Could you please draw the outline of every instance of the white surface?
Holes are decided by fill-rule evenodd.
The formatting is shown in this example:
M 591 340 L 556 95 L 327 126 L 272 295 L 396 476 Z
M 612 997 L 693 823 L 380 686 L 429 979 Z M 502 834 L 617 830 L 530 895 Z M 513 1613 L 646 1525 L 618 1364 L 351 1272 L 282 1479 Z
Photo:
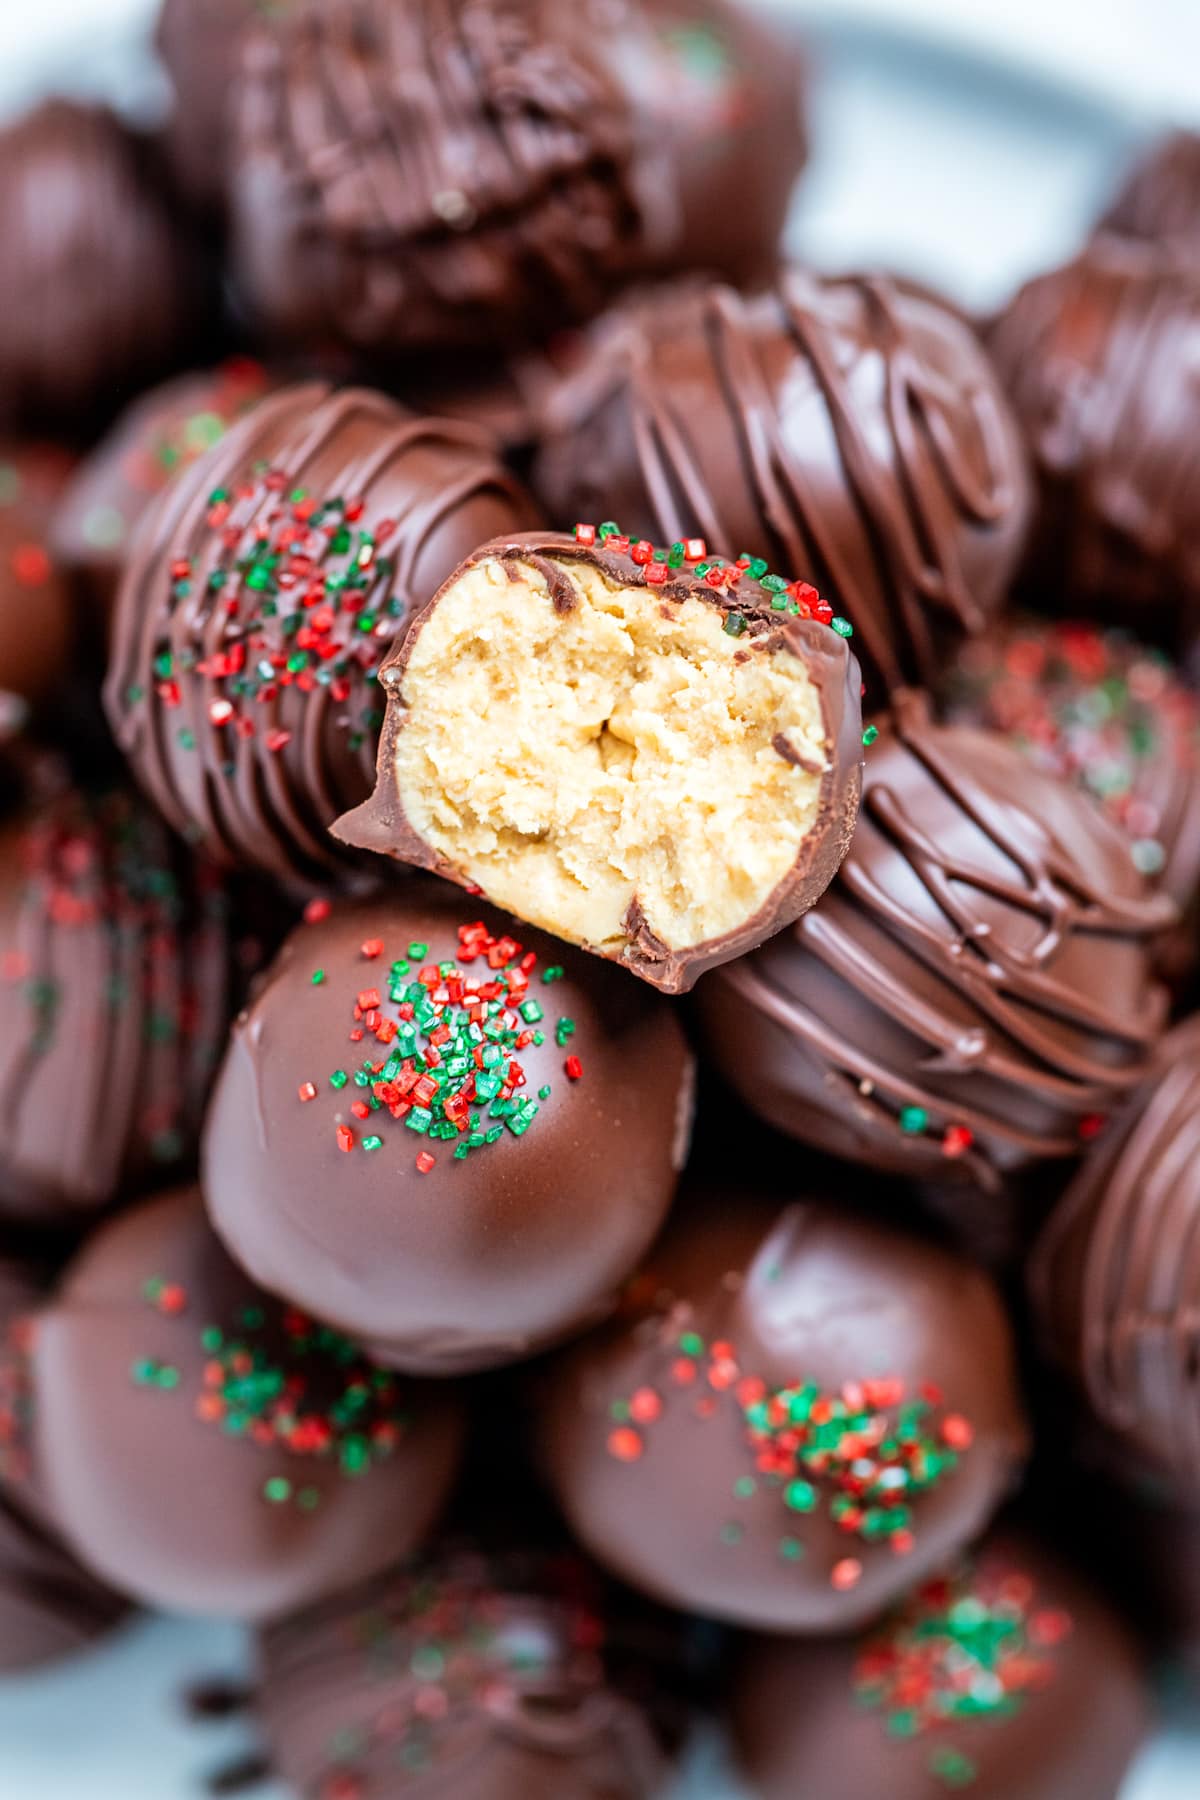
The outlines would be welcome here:
M 972 305 L 992 305 L 1023 275 L 1062 256 L 1075 241 L 1132 141 L 1163 118 L 1200 118 L 1200 0 L 822 0 L 764 0 L 806 21 L 822 68 L 814 126 L 817 154 L 800 198 L 790 242 L 826 265 L 889 264 L 938 282 Z M 130 1626 L 100 1651 L 51 1674 L 0 1683 L 0 1800 L 202 1800 L 206 1778 L 243 1755 L 251 1740 L 244 1724 L 193 1724 L 179 1702 L 185 1685 L 245 1670 L 245 1641 L 231 1629 L 160 1620 Z M 141 36 L 156 0 L 0 0 L 0 109 L 10 110 L 46 88 L 104 94 L 141 109 L 154 104 L 156 90 Z M 1121 1800 L 1196 1800 L 1200 1793 L 1200 1734 L 1181 1726 L 1165 1730 L 1141 1760 Z M 710 1747 L 700 1747 L 687 1789 L 694 1796 L 728 1794 Z M 278 1788 L 262 1787 L 256 1800 L 285 1800 Z

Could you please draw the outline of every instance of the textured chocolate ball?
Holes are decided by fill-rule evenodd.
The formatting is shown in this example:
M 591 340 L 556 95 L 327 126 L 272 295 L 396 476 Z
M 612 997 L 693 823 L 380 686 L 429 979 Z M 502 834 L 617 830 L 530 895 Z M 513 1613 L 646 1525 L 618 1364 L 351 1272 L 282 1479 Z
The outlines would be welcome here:
M 1129 836 L 1132 859 L 1142 873 L 1156 877 L 1184 914 L 1193 907 L 1200 887 L 1200 701 L 1164 654 L 1123 633 L 1077 621 L 1059 622 L 1013 614 L 961 648 L 939 687 L 940 712 L 948 721 L 999 731 L 1038 768 L 1072 783 L 1094 797 Z
M 1095 240 L 1075 261 L 1025 284 L 990 331 L 989 346 L 1031 453 L 1039 491 L 1025 574 L 1031 600 L 1069 616 L 1106 617 L 1149 640 L 1186 654 L 1194 648 L 1200 627 L 1200 464 L 1193 451 L 1200 422 L 1200 398 L 1187 373 L 1200 351 L 1200 269 L 1133 241 Z
M 576 1535 L 603 1564 L 659 1600 L 723 1620 L 784 1632 L 837 1632 L 867 1621 L 980 1533 L 1019 1472 L 1028 1439 L 1015 1379 L 1012 1338 L 997 1294 L 982 1272 L 942 1250 L 815 1203 L 776 1208 L 736 1195 L 685 1213 L 652 1257 L 622 1317 L 564 1355 L 547 1373 L 537 1425 L 542 1462 Z
M 1200 1290 L 1200 1268 L 1193 1245 L 1200 1214 L 1200 1018 L 1194 1017 L 1166 1038 L 1146 1085 L 1095 1146 L 1050 1219 L 1036 1247 L 1030 1270 L 1031 1293 L 1044 1344 L 1078 1383 L 1098 1418 L 1118 1439 L 1133 1477 L 1157 1470 L 1187 1503 L 1200 1503 L 1200 1390 L 1191 1333 Z
M 187 340 L 205 324 L 210 292 L 201 262 L 174 225 L 168 201 L 155 182 L 147 147 L 106 110 L 53 99 L 0 132 L 0 232 L 8 249 L 0 276 L 0 309 L 6 324 L 0 340 L 0 416 L 9 423 L 85 426 L 131 389 L 162 374 L 182 353 Z
M 93 792 L 67 784 L 58 772 L 27 799 L 29 811 L 0 830 L 0 1214 L 27 1220 L 81 1220 L 150 1176 L 161 1180 L 195 1152 L 202 1110 L 236 1002 L 236 958 L 225 895 L 212 868 L 197 863 L 132 792 L 118 787 Z
M 862 777 L 861 677 L 846 642 L 847 621 L 813 616 L 821 601 L 811 585 L 706 560 L 702 542 L 660 549 L 630 541 L 609 524 L 496 539 L 474 551 L 421 612 L 379 672 L 388 702 L 373 798 L 335 825 L 338 837 L 443 875 L 559 937 L 622 965 L 663 992 L 685 992 L 705 968 L 729 961 L 796 919 L 821 897 L 846 853 L 857 815 Z
M 536 524 L 536 510 L 504 469 L 490 437 L 467 426 L 414 418 L 379 394 L 307 384 L 287 389 L 261 403 L 162 497 L 145 521 L 119 590 L 106 695 L 109 718 L 143 785 L 172 824 L 222 862 L 309 880 L 326 879 L 339 863 L 339 848 L 327 835 L 328 824 L 371 792 L 382 703 L 376 680 L 378 665 L 406 618 L 477 543 L 497 532 Z
M 174 92 L 174 105 L 166 123 L 164 142 L 176 182 L 189 201 L 204 211 L 219 210 L 225 194 L 229 143 L 229 94 L 240 45 L 251 25 L 285 11 L 292 0 L 162 0 L 154 40 Z
M 365 1800 L 456 1794 L 476 1800 L 650 1800 L 661 1792 L 668 1761 L 652 1711 L 659 1696 L 644 1681 L 645 1668 L 615 1639 L 602 1584 L 576 1556 L 508 1552 L 497 1557 L 463 1546 L 416 1561 L 370 1589 L 265 1631 L 259 1641 L 262 1676 L 258 1711 L 274 1767 L 303 1800 L 321 1800 L 344 1791 Z
M 664 1219 L 688 1144 L 692 1064 L 674 1011 L 641 985 L 438 884 L 414 884 L 394 896 L 346 907 L 293 933 L 235 1031 L 206 1122 L 203 1179 L 210 1214 L 231 1251 L 263 1286 L 359 1338 L 381 1360 L 418 1373 L 483 1368 L 527 1354 L 604 1314 Z
M 116 1588 L 158 1607 L 253 1620 L 278 1617 L 376 1574 L 416 1547 L 441 1508 L 457 1464 L 462 1431 L 461 1403 L 445 1385 L 425 1390 L 373 1367 L 346 1339 L 261 1295 L 227 1257 L 208 1226 L 199 1192 L 188 1189 L 160 1198 L 101 1228 L 70 1267 L 53 1301 L 36 1317 L 30 1361 L 34 1479 L 56 1526 L 82 1559 Z
M 1023 1536 L 1006 1533 L 988 1541 L 977 1554 L 918 1588 L 893 1616 L 857 1641 L 818 1644 L 757 1639 L 744 1649 L 732 1696 L 733 1739 L 760 1800 L 789 1800 L 809 1791 L 823 1800 L 859 1800 L 874 1793 L 896 1800 L 934 1800 L 960 1790 L 986 1800 L 1117 1800 L 1128 1767 L 1151 1725 L 1151 1705 L 1137 1649 L 1129 1633 L 1104 1600 L 1063 1563 Z
M 772 289 L 745 300 L 726 288 L 691 282 L 631 301 L 600 322 L 579 370 L 550 403 L 534 484 L 557 523 L 612 516 L 627 530 L 666 542 L 697 536 L 730 557 L 747 550 L 812 581 L 854 626 L 870 704 L 882 705 L 887 691 L 902 680 L 931 679 L 945 649 L 998 611 L 1023 542 L 1029 489 L 1016 428 L 986 358 L 969 330 L 946 309 L 885 278 L 828 279 L 791 270 Z
M 1077 1159 L 1102 1122 L 1143 1079 L 1166 1016 L 1166 993 L 1151 974 L 1156 937 L 1176 917 L 1169 899 L 1153 892 L 1133 865 L 1126 836 L 1073 787 L 1031 768 L 1020 752 L 993 733 L 931 723 L 924 700 L 909 693 L 867 751 L 862 812 L 847 859 L 818 908 L 756 952 L 705 977 L 696 994 L 709 1057 L 748 1104 L 779 1129 L 828 1152 L 898 1174 L 995 1190 L 1045 1161 Z
M 1173 249 L 1190 256 L 1200 255 L 1200 134 L 1180 129 L 1154 140 L 1137 160 L 1098 223 L 1102 230 Z
M 231 358 L 214 369 L 180 376 L 143 395 L 129 407 L 77 470 L 55 514 L 52 541 L 59 562 L 84 583 L 107 616 L 114 602 L 121 572 L 140 523 L 157 498 L 271 390 L 272 380 L 264 366 L 248 358 Z
M 230 172 L 236 267 L 249 301 L 274 333 L 307 340 L 333 338 L 357 351 L 386 356 L 415 347 L 533 339 L 596 312 L 616 288 L 633 277 L 694 265 L 749 273 L 770 263 L 805 144 L 799 118 L 800 61 L 789 44 L 720 0 L 642 5 L 589 0 L 569 9 L 546 0 L 424 0 L 401 8 L 379 0 L 300 0 L 258 24 L 241 46 L 228 105 L 232 130 Z
M 45 701 L 59 683 L 71 646 L 72 608 L 66 582 L 48 547 L 53 513 L 71 469 L 71 459 L 67 452 L 49 444 L 0 440 L 0 688 L 25 703 Z
M 29 1400 L 26 1362 L 28 1342 L 26 1318 L 39 1305 L 50 1277 L 46 1268 L 0 1249 L 0 1674 L 11 1674 L 47 1665 L 88 1647 L 116 1624 L 127 1609 L 125 1603 L 85 1571 L 37 1518 L 40 1508 L 31 1487 L 28 1450 Z

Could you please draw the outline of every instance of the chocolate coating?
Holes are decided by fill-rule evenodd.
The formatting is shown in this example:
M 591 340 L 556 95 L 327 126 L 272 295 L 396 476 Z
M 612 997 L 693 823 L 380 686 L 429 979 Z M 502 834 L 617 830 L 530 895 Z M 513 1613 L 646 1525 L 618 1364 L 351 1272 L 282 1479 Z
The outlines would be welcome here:
M 379 0 L 299 2 L 258 24 L 242 44 L 229 105 L 234 147 L 230 184 L 237 268 L 249 299 L 274 334 L 324 339 L 383 356 L 422 346 L 532 339 L 595 313 L 623 281 L 697 262 L 720 269 L 766 266 L 777 242 L 790 188 L 805 148 L 799 117 L 800 62 L 790 45 L 719 0 L 643 5 L 588 0 L 568 9 L 547 0 L 425 0 L 399 9 Z M 730 157 L 718 174 L 718 144 Z
M 423 1391 L 376 1371 L 343 1340 L 267 1300 L 228 1259 L 208 1227 L 199 1193 L 189 1188 L 158 1199 L 106 1225 L 89 1241 L 35 1325 L 32 1352 L 34 1470 L 51 1517 L 87 1564 L 121 1590 L 159 1607 L 252 1620 L 278 1617 L 373 1575 L 416 1547 L 441 1507 L 458 1461 L 462 1424 L 459 1402 L 447 1387 Z
M 1118 1439 L 1133 1472 L 1147 1463 L 1165 1473 L 1183 1501 L 1200 1502 L 1200 1399 L 1192 1338 L 1200 1275 L 1194 1243 L 1200 1216 L 1200 1019 L 1194 1017 L 1166 1038 L 1146 1085 L 1098 1142 L 1047 1224 L 1030 1263 L 1030 1289 L 1044 1344 L 1077 1382 L 1098 1417 Z
M 0 442 L 0 688 L 26 702 L 46 701 L 58 683 L 71 643 L 71 603 L 67 585 L 47 547 L 53 512 L 72 465 L 69 454 L 53 445 L 15 440 Z
M 328 921 L 301 926 L 286 943 L 253 1004 L 238 1022 L 206 1122 L 202 1177 L 211 1217 L 229 1248 L 262 1285 L 353 1335 L 389 1365 L 429 1374 L 491 1366 L 528 1353 L 605 1313 L 664 1218 L 686 1150 L 690 1125 L 691 1059 L 672 1009 L 637 984 L 443 886 L 414 884 L 396 896 L 336 909 Z M 542 1029 L 545 1043 L 515 1044 L 502 1008 L 491 1016 L 505 1057 L 478 1064 L 471 1039 L 462 1052 L 480 1073 L 468 1077 L 456 1067 L 466 1010 L 457 1002 L 438 1002 L 451 1035 L 427 1093 L 412 1086 L 436 1019 L 402 1033 L 404 994 L 424 968 L 458 960 L 467 981 L 497 980 L 482 947 L 468 962 L 459 929 L 482 917 L 497 945 L 507 930 L 538 960 L 525 989 L 517 964 L 512 975 L 530 1018 L 514 1021 L 522 1036 Z M 463 1102 L 460 1122 L 496 1141 L 466 1145 L 444 1104 L 485 1076 L 491 1092 Z M 514 1059 L 526 1077 L 510 1108 L 500 1076 Z M 396 958 L 414 965 L 396 979 L 399 1002 L 390 999 Z M 568 1054 L 579 1058 L 578 1080 L 564 1073 Z M 565 978 L 545 983 L 543 970 L 565 967 Z M 359 1006 L 358 997 L 373 990 L 379 1006 Z M 357 1084 L 365 1063 L 380 1073 Z M 410 960 L 410 941 L 427 947 Z
M 205 320 L 208 298 L 204 271 L 173 223 L 168 202 L 155 183 L 146 147 L 107 110 L 62 100 L 50 100 L 0 132 L 0 232 L 8 249 L 0 279 L 0 311 L 6 323 L 0 338 L 0 416 L 9 422 L 85 426 L 123 394 L 162 374 Z
M 1115 1800 L 1129 1765 L 1151 1725 L 1149 1698 L 1134 1641 L 1104 1600 L 1061 1562 L 1027 1539 L 1005 1532 L 858 1642 L 753 1641 L 743 1653 L 731 1704 L 735 1742 L 759 1800 L 789 1800 L 808 1791 L 824 1800 L 858 1800 L 875 1793 L 896 1800 L 937 1800 L 960 1789 L 980 1800 Z M 955 1620 L 955 1605 L 972 1614 Z
M 49 784 L 29 797 L 29 812 L 0 831 L 0 1213 L 26 1220 L 80 1220 L 154 1174 L 159 1180 L 194 1152 L 203 1107 L 235 1003 L 235 956 L 224 893 L 212 869 L 196 863 L 133 792 L 120 788 L 88 790 Z
M 857 816 L 862 780 L 861 675 L 845 638 L 816 618 L 771 610 L 773 595 L 747 572 L 715 588 L 686 563 L 673 570 L 635 558 L 627 539 L 616 537 L 589 549 L 568 532 L 523 532 L 483 544 L 451 575 L 398 641 L 381 668 L 379 679 L 388 696 L 373 799 L 336 823 L 335 835 L 352 845 L 386 854 L 475 890 L 475 877 L 419 834 L 406 813 L 395 769 L 399 741 L 408 719 L 403 683 L 409 662 L 440 603 L 472 567 L 497 562 L 518 580 L 522 565 L 543 576 L 555 613 L 563 618 L 576 609 L 578 598 L 556 565 L 566 563 L 597 570 L 608 583 L 660 597 L 667 616 L 667 644 L 675 649 L 671 605 L 694 599 L 722 613 L 727 631 L 740 625 L 742 655 L 769 658 L 782 649 L 801 663 L 819 698 L 822 734 L 819 794 L 814 819 L 786 873 L 764 900 L 734 928 L 685 947 L 671 947 L 654 931 L 638 891 L 632 895 L 617 938 L 583 947 L 616 962 L 665 993 L 686 992 L 703 971 L 745 953 L 797 918 L 823 895 L 848 850 Z M 805 767 L 800 754 L 785 738 L 776 753 Z M 678 856 L 669 818 L 663 827 L 668 856 Z M 682 812 L 697 802 L 685 788 L 672 803 Z M 508 699 L 502 680 L 496 681 L 501 709 Z M 494 653 L 503 660 L 508 646 L 498 642 Z M 554 931 L 558 921 L 543 917 L 539 922 Z
M 0 1252 L 0 1578 L 0 1675 L 42 1667 L 85 1648 L 114 1626 L 126 1610 L 125 1603 L 85 1572 L 41 1523 L 34 1523 L 38 1505 L 29 1488 L 25 1338 L 21 1320 L 37 1306 L 45 1289 L 45 1270 Z
M 812 581 L 854 625 L 870 703 L 877 707 L 901 680 L 931 679 L 943 650 L 997 612 L 1021 547 L 1028 511 L 1028 485 L 1017 433 L 991 370 L 970 331 L 946 309 L 882 277 L 828 279 L 790 269 L 773 289 L 744 300 L 726 288 L 688 283 L 623 305 L 595 328 L 591 353 L 549 406 L 545 440 L 534 472 L 535 487 L 556 520 L 616 517 L 624 528 L 668 542 L 698 534 L 728 556 L 746 549 Z
M 1200 255 L 1200 134 L 1179 129 L 1154 140 L 1135 163 L 1099 221 L 1099 229 L 1173 249 L 1190 256 Z
M 53 545 L 60 562 L 85 584 L 108 618 L 124 563 L 140 523 L 157 498 L 267 394 L 273 384 L 267 371 L 254 360 L 233 357 L 214 369 L 180 376 L 141 396 L 121 416 L 76 472 L 54 518 Z
M 190 202 L 206 212 L 219 209 L 225 192 L 229 128 L 229 93 L 241 41 L 255 21 L 268 20 L 287 9 L 292 0 L 163 0 L 156 25 L 155 44 L 174 90 L 175 104 L 167 122 L 164 140 L 176 182 Z
M 982 1272 L 939 1249 L 814 1203 L 777 1209 L 736 1196 L 703 1210 L 688 1209 L 653 1256 L 624 1316 L 563 1356 L 547 1373 L 537 1425 L 541 1458 L 573 1530 L 592 1553 L 622 1578 L 669 1604 L 725 1620 L 783 1632 L 837 1632 L 868 1620 L 980 1533 L 1019 1471 L 1027 1445 L 1008 1324 L 996 1292 Z M 923 1446 L 906 1466 L 919 1473 L 911 1484 L 893 1455 L 873 1447 L 898 1433 Z M 858 1456 L 874 1464 L 869 1478 L 852 1465 Z
M 1110 618 L 1142 637 L 1187 654 L 1200 631 L 1200 461 L 1194 453 L 1200 413 L 1195 384 L 1185 374 L 1200 351 L 1200 270 L 1138 243 L 1096 239 L 1076 260 L 1024 285 L 992 328 L 988 344 L 1030 450 L 1039 493 L 1025 572 L 1030 594 L 1040 605 L 1074 616 Z
M 311 881 L 326 879 L 340 862 L 327 825 L 370 793 L 381 710 L 375 678 L 385 645 L 467 551 L 496 530 L 534 524 L 535 509 L 501 465 L 490 438 L 467 426 L 413 418 L 381 395 L 312 383 L 289 388 L 262 403 L 155 503 L 128 561 L 118 598 L 105 700 L 110 722 L 144 786 L 169 821 L 220 861 Z
M 612 1648 L 601 1586 L 577 1557 L 509 1553 L 492 1559 L 465 1547 L 419 1560 L 366 1591 L 269 1630 L 259 1639 L 262 1680 L 258 1711 L 275 1767 L 303 1800 L 321 1800 L 344 1786 L 362 1800 L 453 1795 L 469 1800 L 648 1800 L 660 1793 L 667 1761 L 645 1705 L 622 1687 L 629 1674 Z
M 1126 836 L 1070 786 L 1039 772 L 997 734 L 931 724 L 923 701 L 905 694 L 867 754 L 863 804 L 851 851 L 819 908 L 748 958 L 709 975 L 697 992 L 708 1054 L 748 1104 L 778 1128 L 824 1150 L 885 1170 L 990 1189 L 1044 1161 L 1077 1157 L 1100 1123 L 1143 1079 L 1164 1020 L 1166 995 L 1150 974 L 1155 936 L 1175 916 L 1169 899 L 1152 893 L 1131 862 Z

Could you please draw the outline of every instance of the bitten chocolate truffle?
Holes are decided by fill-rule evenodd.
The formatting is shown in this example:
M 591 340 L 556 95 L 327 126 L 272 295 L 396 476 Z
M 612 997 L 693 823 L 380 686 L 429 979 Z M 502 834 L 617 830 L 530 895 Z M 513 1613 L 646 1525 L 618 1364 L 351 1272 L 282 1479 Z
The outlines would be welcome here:
M 919 1586 L 894 1615 L 856 1641 L 812 1643 L 757 1639 L 744 1649 L 731 1703 L 735 1746 L 759 1800 L 790 1800 L 809 1792 L 823 1800 L 859 1800 L 874 1793 L 895 1800 L 937 1800 L 959 1791 L 986 1800 L 1117 1800 L 1128 1767 L 1151 1726 L 1150 1701 L 1134 1640 L 1104 1600 L 1061 1562 L 1023 1536 L 1005 1533 L 959 1564 Z
M 868 749 L 862 810 L 848 857 L 820 907 L 752 955 L 707 976 L 696 993 L 706 1047 L 721 1076 L 771 1125 L 823 1150 L 899 1174 L 999 1191 L 1005 1180 L 1049 1160 L 1077 1158 L 1105 1120 L 1144 1077 L 1166 1015 L 1166 993 L 1150 973 L 1156 938 L 1176 913 L 1134 868 L 1126 835 L 1071 785 L 1038 771 L 997 733 L 932 724 L 923 698 L 908 693 Z
M 116 787 L 93 792 L 66 784 L 57 775 L 28 798 L 29 811 L 0 830 L 0 1214 L 31 1221 L 83 1219 L 137 1183 L 164 1177 L 195 1151 L 202 1110 L 236 1002 L 235 954 L 224 894 L 213 869 L 197 863 L 132 792 Z
M 48 547 L 52 515 L 71 470 L 70 454 L 50 444 L 0 440 L 0 688 L 25 703 L 46 701 L 58 683 L 71 646 L 71 604 L 67 584 Z
M 1179 129 L 1155 140 L 1137 160 L 1098 223 L 1101 230 L 1171 248 L 1191 257 L 1200 256 L 1200 134 Z
M 1032 454 L 1039 492 L 1024 579 L 1030 600 L 1041 607 L 1075 616 L 1103 617 L 1186 656 L 1194 647 L 1200 627 L 1200 469 L 1193 450 L 1200 421 L 1200 399 L 1186 372 L 1200 352 L 1200 269 L 1136 242 L 1097 239 L 1074 261 L 1023 286 L 990 332 L 989 347 Z
M 127 1609 L 125 1603 L 86 1572 L 36 1518 L 39 1505 L 29 1486 L 27 1347 L 26 1317 L 41 1301 L 48 1277 L 45 1270 L 0 1250 L 0 1675 L 35 1669 L 85 1649 L 117 1624 Z
M 537 513 L 500 462 L 490 438 L 468 426 L 415 418 L 379 394 L 306 383 L 265 399 L 156 503 L 128 560 L 118 599 L 105 700 L 111 723 L 140 780 L 171 824 L 222 862 L 312 881 L 327 880 L 339 857 L 326 827 L 370 792 L 383 705 L 376 682 L 378 667 L 396 632 L 470 549 L 494 532 L 533 525 Z
M 0 276 L 0 417 L 8 424 L 85 427 L 129 390 L 166 372 L 207 317 L 209 294 L 202 263 L 176 229 L 167 199 L 155 183 L 146 146 L 105 109 L 52 99 L 0 132 L 0 233 L 7 248 Z
M 231 132 L 230 189 L 238 273 L 251 305 L 277 335 L 325 340 L 384 357 L 416 347 L 534 339 L 596 312 L 623 282 L 684 266 L 712 268 L 744 280 L 770 266 L 805 143 L 800 118 L 801 61 L 790 43 L 723 0 L 654 0 L 647 5 L 585 0 L 571 8 L 546 0 L 426 0 L 398 8 L 375 0 L 298 0 L 256 24 L 241 46 L 227 106 Z
M 462 1428 L 460 1403 L 445 1384 L 424 1391 L 372 1366 L 345 1338 L 260 1294 L 224 1253 L 208 1226 L 198 1191 L 180 1190 L 124 1215 L 94 1234 L 35 1323 L 31 1353 L 33 1474 L 50 1516 L 83 1561 L 120 1590 L 161 1608 L 255 1620 L 278 1617 L 374 1575 L 415 1548 L 440 1509 L 457 1465 Z
M 365 1591 L 265 1631 L 260 1640 L 261 1685 L 258 1712 L 275 1769 L 303 1800 L 325 1800 L 342 1793 L 364 1800 L 456 1794 L 476 1800 L 650 1800 L 661 1793 L 669 1762 L 652 1715 L 654 1692 L 638 1692 L 640 1671 L 612 1640 L 603 1587 L 579 1557 L 512 1553 L 492 1557 L 462 1546 L 418 1561 Z
M 598 324 L 579 371 L 553 397 L 534 485 L 557 521 L 615 516 L 627 529 L 667 543 L 697 535 L 728 556 L 748 549 L 810 579 L 854 625 L 870 704 L 877 708 L 899 682 L 932 679 L 945 649 L 997 613 L 1021 549 L 1028 512 L 1028 482 L 1016 427 L 985 357 L 970 331 L 949 310 L 883 277 L 828 279 L 790 269 L 768 290 L 745 300 L 724 287 L 688 283 L 628 302 Z
M 1200 1269 L 1193 1246 L 1200 1217 L 1200 1017 L 1193 1017 L 1164 1040 L 1152 1075 L 1124 1113 L 1099 1140 L 1047 1224 L 1032 1258 L 1029 1287 L 1045 1345 L 1079 1384 L 1098 1417 L 1125 1447 L 1127 1470 L 1135 1479 L 1150 1467 L 1173 1483 L 1181 1500 L 1200 1502 L 1200 1392 L 1191 1344 L 1192 1322 L 1200 1295 Z M 1109 1459 L 1120 1470 L 1123 1458 Z
M 210 1214 L 233 1255 L 267 1288 L 355 1336 L 381 1360 L 418 1373 L 481 1368 L 518 1358 L 605 1314 L 664 1219 L 688 1145 L 692 1063 L 673 1009 L 636 983 L 440 885 L 415 883 L 396 896 L 340 908 L 293 933 L 234 1035 L 206 1121 L 203 1180 Z
M 981 1532 L 1021 1469 L 1027 1436 L 1016 1384 L 1009 1327 L 997 1294 L 982 1272 L 942 1250 L 813 1202 L 776 1209 L 731 1193 L 705 1208 L 689 1207 L 653 1255 L 621 1318 L 566 1354 L 547 1374 L 537 1424 L 541 1458 L 579 1540 L 608 1568 L 657 1599 L 727 1621 L 787 1632 L 846 1631 L 871 1618 Z
M 60 563 L 82 580 L 107 617 L 114 601 L 123 565 L 140 522 L 158 497 L 266 395 L 273 384 L 267 370 L 254 360 L 233 357 L 214 369 L 181 376 L 142 396 L 128 408 L 75 474 L 54 518 L 53 545 Z
M 813 905 L 833 878 L 853 833 L 861 786 L 862 734 L 859 669 L 845 642 L 853 629 L 807 584 L 768 574 L 765 562 L 711 560 L 698 539 L 661 548 L 623 536 L 612 524 L 492 540 L 467 559 L 420 614 L 379 673 L 389 700 L 374 798 L 334 827 L 338 837 L 437 872 L 567 940 L 617 962 L 667 993 L 687 990 L 703 969 L 749 950 Z

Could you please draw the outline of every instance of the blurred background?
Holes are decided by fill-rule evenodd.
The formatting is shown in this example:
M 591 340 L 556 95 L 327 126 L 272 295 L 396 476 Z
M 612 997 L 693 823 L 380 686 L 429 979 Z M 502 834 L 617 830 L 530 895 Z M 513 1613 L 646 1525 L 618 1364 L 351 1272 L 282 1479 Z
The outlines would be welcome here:
M 963 304 L 986 311 L 1028 274 L 1068 255 L 1137 142 L 1168 122 L 1200 123 L 1200 0 L 940 0 L 758 0 L 798 32 L 811 53 L 813 155 L 790 225 L 790 249 L 823 266 L 884 265 L 941 287 Z M 0 1800 L 176 1800 L 205 1793 L 206 1778 L 237 1757 L 242 1739 L 237 1724 L 190 1725 L 178 1697 L 190 1682 L 238 1671 L 244 1646 L 234 1630 L 152 1620 L 122 1634 L 99 1654 L 52 1675 L 8 1681 L 0 1691 Z M 3 0 L 0 4 L 0 110 L 6 117 L 48 90 L 104 96 L 140 118 L 153 118 L 164 98 L 146 40 L 158 0 Z M 1200 1791 L 1200 1735 L 1183 1717 L 1140 1759 L 1127 1800 L 1193 1800 Z M 687 1790 L 690 1795 L 728 1793 L 703 1756 Z M 277 1789 L 256 1787 L 257 1800 L 277 1800 Z

